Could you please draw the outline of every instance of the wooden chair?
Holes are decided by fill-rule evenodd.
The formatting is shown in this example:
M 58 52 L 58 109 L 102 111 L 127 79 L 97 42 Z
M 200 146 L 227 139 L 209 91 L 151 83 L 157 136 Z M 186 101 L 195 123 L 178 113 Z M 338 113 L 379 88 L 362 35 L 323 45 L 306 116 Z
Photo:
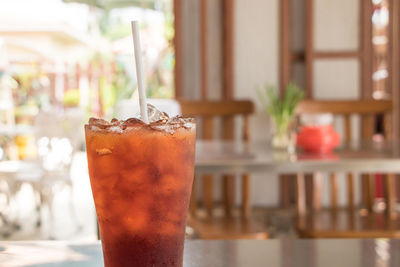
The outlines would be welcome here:
M 217 187 L 217 180 L 215 175 L 209 174 L 202 177 L 195 177 L 193 187 L 189 213 L 189 224 L 195 231 L 199 238 L 206 239 L 264 239 L 268 237 L 263 215 L 256 216 L 251 210 L 250 199 L 250 176 L 247 174 L 241 176 L 241 204 L 240 209 L 236 206 L 235 185 L 235 175 L 223 175 L 221 189 L 222 202 L 215 199 L 214 192 Z M 242 134 L 243 140 L 247 141 L 249 137 L 249 115 L 253 113 L 254 107 L 252 101 L 202 101 L 180 100 L 181 109 L 183 115 L 197 117 L 198 133 L 198 138 L 206 140 L 216 139 L 218 134 L 216 124 L 219 121 L 221 124 L 219 135 L 219 139 L 226 140 L 230 140 L 234 139 L 235 116 L 239 116 L 243 117 L 243 121 Z
M 297 174 L 296 182 L 298 219 L 297 224 L 298 233 L 301 237 L 322 238 L 359 238 L 400 237 L 400 223 L 394 210 L 395 198 L 394 174 L 384 174 L 384 182 L 386 205 L 385 213 L 376 213 L 373 208 L 375 196 L 374 174 L 361 174 L 362 202 L 361 209 L 356 209 L 354 182 L 356 177 L 352 173 L 348 173 L 346 178 L 347 196 L 347 206 L 343 208 L 338 207 L 338 177 L 336 173 L 329 174 L 330 196 L 330 207 L 323 210 L 321 203 L 322 199 L 321 186 L 324 181 L 320 173 L 309 175 Z M 310 113 L 330 113 L 343 117 L 344 127 L 344 136 L 342 136 L 344 142 L 351 142 L 352 132 L 351 115 L 359 115 L 362 122 L 361 133 L 361 140 L 371 140 L 374 133 L 374 123 L 378 116 L 383 116 L 383 132 L 385 139 L 391 139 L 391 123 L 392 105 L 391 101 L 360 100 L 356 101 L 319 101 L 307 100 L 300 103 L 297 109 L 297 114 Z

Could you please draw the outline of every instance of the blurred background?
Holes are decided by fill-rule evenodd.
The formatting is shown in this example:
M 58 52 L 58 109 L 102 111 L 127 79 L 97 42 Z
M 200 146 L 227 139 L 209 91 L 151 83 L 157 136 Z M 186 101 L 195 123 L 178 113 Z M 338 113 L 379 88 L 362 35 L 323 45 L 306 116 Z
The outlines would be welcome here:
M 86 161 L 84 150 L 83 124 L 92 116 L 111 118 L 116 116 L 119 101 L 137 97 L 136 82 L 130 21 L 139 19 L 146 74 L 148 98 L 174 98 L 174 91 L 173 6 L 172 1 L 79 1 L 54 0 L 34 2 L 28 1 L 3 1 L 0 5 L 0 99 L 0 159 L 4 165 L 1 182 L 2 190 L 2 224 L 0 228 L 4 238 L 20 239 L 33 238 L 96 238 L 96 226 L 90 188 L 88 181 Z M 39 159 L 41 168 L 28 164 Z M 64 214 L 56 211 L 64 210 L 71 211 Z
M 205 101 L 249 99 L 257 107 L 250 118 L 250 141 L 269 143 L 273 136 L 271 119 L 259 98 L 258 89 L 271 85 L 277 94 L 283 94 L 291 81 L 301 89 L 307 99 L 322 100 L 391 100 L 393 104 L 391 135 L 395 141 L 399 139 L 399 6 L 396 0 L 217 0 L 16 0 L 0 2 L 0 239 L 67 239 L 92 240 L 97 238 L 96 220 L 88 177 L 82 124 L 92 116 L 110 119 L 114 117 L 125 118 L 137 114 L 137 89 L 130 21 L 139 19 L 148 97 L 168 112 L 179 113 L 179 103 L 175 100 L 188 99 Z M 272 175 L 254 175 L 251 198 L 252 204 L 277 212 L 278 217 L 272 217 L 272 228 L 280 235 L 293 234 L 285 214 L 280 218 L 279 213 L 294 201 L 294 195 L 282 189 L 293 187 L 288 181 Z M 383 116 L 378 116 L 374 122 L 352 117 L 355 126 L 354 140 L 365 130 L 376 139 L 382 138 Z M 338 198 L 339 205 L 345 203 L 345 193 L 341 191 Z M 344 136 L 344 128 L 338 125 L 337 131 Z M 329 197 L 322 197 L 323 204 Z

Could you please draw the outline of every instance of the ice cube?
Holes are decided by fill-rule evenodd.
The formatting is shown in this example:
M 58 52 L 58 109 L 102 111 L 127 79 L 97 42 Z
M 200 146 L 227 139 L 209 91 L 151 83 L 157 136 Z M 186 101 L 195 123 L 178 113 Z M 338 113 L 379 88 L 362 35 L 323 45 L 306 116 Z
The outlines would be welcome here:
M 135 118 L 130 118 L 122 122 L 121 127 L 122 130 L 124 130 L 128 127 L 132 127 L 137 126 L 144 125 L 145 123 L 139 119 Z
M 113 118 L 110 123 L 110 124 L 115 125 L 120 125 L 120 121 L 118 119 L 114 118 Z
M 123 131 L 123 127 L 122 129 L 120 125 L 115 125 L 117 126 L 112 126 L 108 128 L 108 130 L 114 133 L 122 133 Z
M 147 104 L 147 109 L 149 122 L 164 121 L 168 121 L 169 117 L 165 112 L 162 112 L 159 110 L 154 106 L 150 104 Z
M 101 119 L 91 117 L 89 120 L 89 125 L 94 126 L 96 126 L 102 129 L 106 128 L 111 124 L 108 121 Z

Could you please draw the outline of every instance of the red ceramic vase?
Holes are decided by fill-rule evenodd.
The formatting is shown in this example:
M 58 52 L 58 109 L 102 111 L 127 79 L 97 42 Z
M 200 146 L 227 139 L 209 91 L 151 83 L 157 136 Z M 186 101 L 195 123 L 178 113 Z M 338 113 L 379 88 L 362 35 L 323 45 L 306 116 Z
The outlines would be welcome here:
M 297 146 L 303 149 L 303 151 L 307 153 L 326 154 L 331 154 L 334 148 L 338 146 L 340 142 L 340 138 L 339 134 L 335 132 L 332 125 L 324 125 L 322 126 L 302 126 L 300 131 L 297 135 Z

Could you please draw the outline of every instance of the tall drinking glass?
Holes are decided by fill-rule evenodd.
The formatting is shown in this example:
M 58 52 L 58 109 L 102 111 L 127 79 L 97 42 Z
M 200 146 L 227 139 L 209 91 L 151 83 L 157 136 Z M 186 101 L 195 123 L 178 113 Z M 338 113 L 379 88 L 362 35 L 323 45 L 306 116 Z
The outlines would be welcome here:
M 182 266 L 185 227 L 188 205 L 191 192 L 194 170 L 195 134 L 195 124 L 193 119 L 174 118 L 162 121 L 154 122 L 148 125 L 136 119 L 131 119 L 124 121 L 113 120 L 109 123 L 99 119 L 91 119 L 85 127 L 87 154 L 91 186 L 94 199 L 102 243 L 104 262 L 106 267 L 117 267 L 134 266 L 139 267 L 156 266 Z

